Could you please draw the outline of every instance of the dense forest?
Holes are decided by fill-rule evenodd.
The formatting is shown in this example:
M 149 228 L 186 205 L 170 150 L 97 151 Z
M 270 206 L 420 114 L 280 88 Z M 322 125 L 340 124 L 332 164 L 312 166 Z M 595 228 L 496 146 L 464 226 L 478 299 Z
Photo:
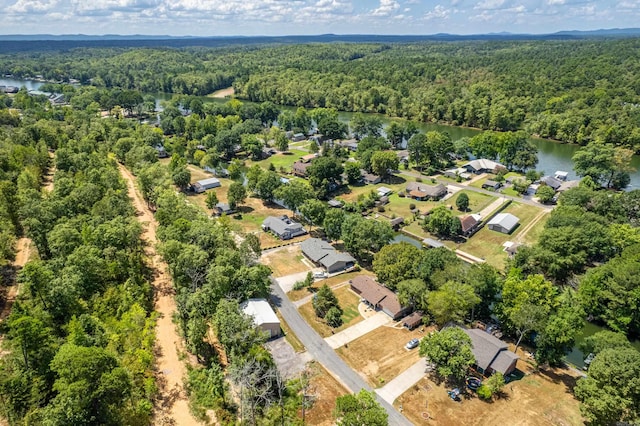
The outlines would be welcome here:
M 347 111 L 374 112 L 421 121 L 439 122 L 497 130 L 524 130 L 542 137 L 583 144 L 595 139 L 640 150 L 640 131 L 637 126 L 640 89 L 637 79 L 640 63 L 638 59 L 638 39 L 607 40 L 591 39 L 571 41 L 432 42 L 399 44 L 324 44 L 217 48 L 157 49 L 77 49 L 65 52 L 33 52 L 0 56 L 0 73 L 23 77 L 39 75 L 54 81 L 78 80 L 85 84 L 153 92 L 205 95 L 217 89 L 233 85 L 239 98 L 258 102 L 269 101 L 284 105 L 312 107 L 329 107 Z

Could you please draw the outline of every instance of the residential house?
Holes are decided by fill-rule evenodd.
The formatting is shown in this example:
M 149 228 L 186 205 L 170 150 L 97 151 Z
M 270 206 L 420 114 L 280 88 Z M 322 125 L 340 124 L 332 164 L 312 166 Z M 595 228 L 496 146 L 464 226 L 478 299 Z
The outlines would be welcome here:
M 369 173 L 364 170 L 362 170 L 362 178 L 364 183 L 367 184 L 377 184 L 381 182 L 381 177 L 377 175 L 370 173 Z
M 488 189 L 496 191 L 503 185 L 501 183 L 493 180 L 487 180 L 482 184 L 482 188 L 484 189 Z
M 328 273 L 336 273 L 350 268 L 354 266 L 356 262 L 354 258 L 347 253 L 337 251 L 333 246 L 327 242 L 317 238 L 309 238 L 301 243 L 301 249 L 304 255 L 313 262 L 321 265 L 326 269 Z
M 387 196 L 382 196 L 375 202 L 375 206 L 377 207 L 387 205 L 389 202 L 389 197 Z
M 388 315 L 394 320 L 396 320 L 407 315 L 411 310 L 411 306 L 402 306 L 397 296 L 394 292 L 375 281 L 372 277 L 364 275 L 359 275 L 350 280 L 351 289 L 355 292 L 371 306 L 375 309 L 380 309 Z
M 237 212 L 236 211 L 236 210 L 231 208 L 229 204 L 220 202 L 215 205 L 214 209 L 217 215 L 221 216 L 222 215 L 229 215 Z
M 164 146 L 160 145 L 155 145 L 154 148 L 159 159 L 160 158 L 165 158 L 169 157 L 169 156 Z
M 240 308 L 244 313 L 252 318 L 255 325 L 266 333 L 268 333 L 269 338 L 276 337 L 281 335 L 281 328 L 279 319 L 269 304 L 266 299 L 248 299 L 240 304 Z
M 436 186 L 427 185 L 417 182 L 409 182 L 406 187 L 406 192 L 413 198 L 420 201 L 430 200 L 437 200 L 447 194 L 447 187 L 442 184 L 434 185 Z
M 408 150 L 397 150 L 396 153 L 398 158 L 401 163 L 408 163 L 409 161 L 409 154 Z
M 294 174 L 301 177 L 306 177 L 307 175 L 307 169 L 313 164 L 310 162 L 297 161 L 293 164 L 292 168 L 293 174 Z
M 220 187 L 221 185 L 220 181 L 216 178 L 210 178 L 202 180 L 196 182 L 192 185 L 195 192 L 198 193 L 202 193 L 210 189 L 217 188 L 215 187 Z
M 304 162 L 305 163 L 309 163 L 313 160 L 318 157 L 318 154 L 316 153 L 313 153 L 305 155 L 301 157 L 300 156 L 300 161 Z
M 379 187 L 377 190 L 378 195 L 382 197 L 383 196 L 388 196 L 393 193 L 393 190 L 387 187 L 381 186 L 383 187 Z
M 275 154 L 276 154 L 277 151 L 273 148 L 271 147 L 263 147 L 262 150 L 262 154 L 261 154 L 263 159 L 266 159 L 270 157 Z
M 519 218 L 509 213 L 499 213 L 490 220 L 487 225 L 489 229 L 500 232 L 505 234 L 509 234 L 518 226 L 519 222 Z
M 478 174 L 485 173 L 497 173 L 500 169 L 506 170 L 506 167 L 503 165 L 494 161 L 486 159 L 478 159 L 470 161 L 462 166 L 467 172 L 472 173 Z
M 545 176 L 540 179 L 540 181 L 550 187 L 555 191 L 556 191 L 561 187 L 563 182 L 551 176 Z
M 404 225 L 404 218 L 402 217 L 399 217 L 392 219 L 390 222 L 391 227 L 396 231 L 398 231 L 400 228 L 403 223 Z
M 472 174 L 467 171 L 467 169 L 460 167 L 462 168 L 455 168 L 447 170 L 443 173 L 444 176 L 449 178 L 456 179 L 459 177 L 465 180 L 467 180 L 471 179 L 472 175 Z
M 465 236 L 469 236 L 473 234 L 477 230 L 479 223 L 480 225 L 481 218 L 479 214 L 472 214 L 460 218 L 462 234 Z
M 302 141 L 306 139 L 305 135 L 302 133 L 296 133 L 292 135 L 291 140 L 295 142 Z
M 473 328 L 475 329 L 464 329 L 465 333 L 470 337 L 472 344 L 472 351 L 475 358 L 475 365 L 477 370 L 483 375 L 488 376 L 495 372 L 499 372 L 506 376 L 515 370 L 517 361 L 520 358 L 516 354 L 508 350 L 508 344 L 485 331 Z
M 279 217 L 269 216 L 263 222 L 261 226 L 264 231 L 271 232 L 275 234 L 280 240 L 287 240 L 308 233 L 301 224 L 292 220 L 285 215 Z

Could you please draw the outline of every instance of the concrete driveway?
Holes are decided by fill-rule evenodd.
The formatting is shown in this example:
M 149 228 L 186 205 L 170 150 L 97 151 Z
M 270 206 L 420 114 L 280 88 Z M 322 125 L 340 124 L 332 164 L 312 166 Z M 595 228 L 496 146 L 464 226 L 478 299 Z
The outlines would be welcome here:
M 391 404 L 401 395 L 423 378 L 425 374 L 426 363 L 424 358 L 421 358 L 420 360 L 389 382 L 382 388 L 376 389 L 376 393 L 384 400 Z M 417 348 L 412 350 L 419 350 Z
M 283 277 L 275 278 L 275 280 L 283 291 L 287 293 L 292 290 L 295 283 L 299 281 L 304 281 L 309 271 L 301 272 L 289 275 Z M 316 268 L 310 271 L 313 272 L 322 272 L 321 268 Z
M 392 320 L 388 315 L 380 311 L 368 318 L 334 335 L 325 338 L 325 340 L 331 348 L 335 349 L 344 345 L 374 330 L 379 327 L 391 322 Z

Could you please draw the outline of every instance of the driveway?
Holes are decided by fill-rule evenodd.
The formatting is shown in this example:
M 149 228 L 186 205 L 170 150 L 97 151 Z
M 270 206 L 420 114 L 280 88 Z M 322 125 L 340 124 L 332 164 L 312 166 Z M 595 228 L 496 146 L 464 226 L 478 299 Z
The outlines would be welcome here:
M 280 337 L 274 340 L 268 341 L 265 345 L 271 354 L 282 376 L 289 380 L 296 378 L 303 372 L 307 363 L 312 360 L 312 356 L 308 352 L 296 353 L 285 337 Z
M 395 378 L 387 383 L 383 388 L 376 389 L 376 393 L 384 400 L 391 404 L 401 395 L 423 378 L 425 374 L 425 370 L 426 366 L 425 359 L 421 358 L 421 359 Z M 417 348 L 413 350 L 418 350 Z
M 273 280 L 271 300 L 279 310 L 293 332 L 307 349 L 311 356 L 320 363 L 338 380 L 343 384 L 348 391 L 356 393 L 363 389 L 372 390 L 362 377 L 347 365 L 311 327 L 305 322 L 279 285 Z M 378 395 L 377 400 L 388 413 L 388 424 L 396 426 L 411 426 L 412 424 L 390 404 Z
M 275 280 L 281 289 L 286 293 L 292 290 L 295 283 L 299 281 L 304 281 L 306 278 L 309 271 L 301 272 L 289 275 L 283 277 L 275 278 Z M 316 268 L 316 270 L 311 270 L 311 272 L 320 272 L 321 270 L 320 268 Z
M 334 349 L 338 348 L 382 326 L 391 322 L 391 318 L 384 312 L 380 311 L 372 316 L 332 336 L 325 338 L 325 340 L 330 347 Z

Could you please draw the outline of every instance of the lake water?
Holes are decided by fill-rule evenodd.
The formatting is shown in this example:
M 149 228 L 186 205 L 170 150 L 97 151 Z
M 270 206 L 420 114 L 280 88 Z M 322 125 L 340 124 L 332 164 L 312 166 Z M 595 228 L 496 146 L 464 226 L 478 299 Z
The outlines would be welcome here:
M 583 328 L 582 332 L 576 337 L 576 341 L 573 350 L 566 356 L 566 360 L 570 363 L 581 369 L 584 365 L 584 360 L 587 354 L 584 354 L 579 348 L 580 344 L 584 341 L 585 338 L 590 336 L 600 331 L 608 330 L 603 327 L 596 324 L 587 322 Z M 640 352 L 640 341 L 637 340 L 632 342 L 633 347 Z
M 0 77 L 0 86 L 14 86 L 20 88 L 23 86 L 28 90 L 37 90 L 45 83 L 31 80 L 25 80 Z

